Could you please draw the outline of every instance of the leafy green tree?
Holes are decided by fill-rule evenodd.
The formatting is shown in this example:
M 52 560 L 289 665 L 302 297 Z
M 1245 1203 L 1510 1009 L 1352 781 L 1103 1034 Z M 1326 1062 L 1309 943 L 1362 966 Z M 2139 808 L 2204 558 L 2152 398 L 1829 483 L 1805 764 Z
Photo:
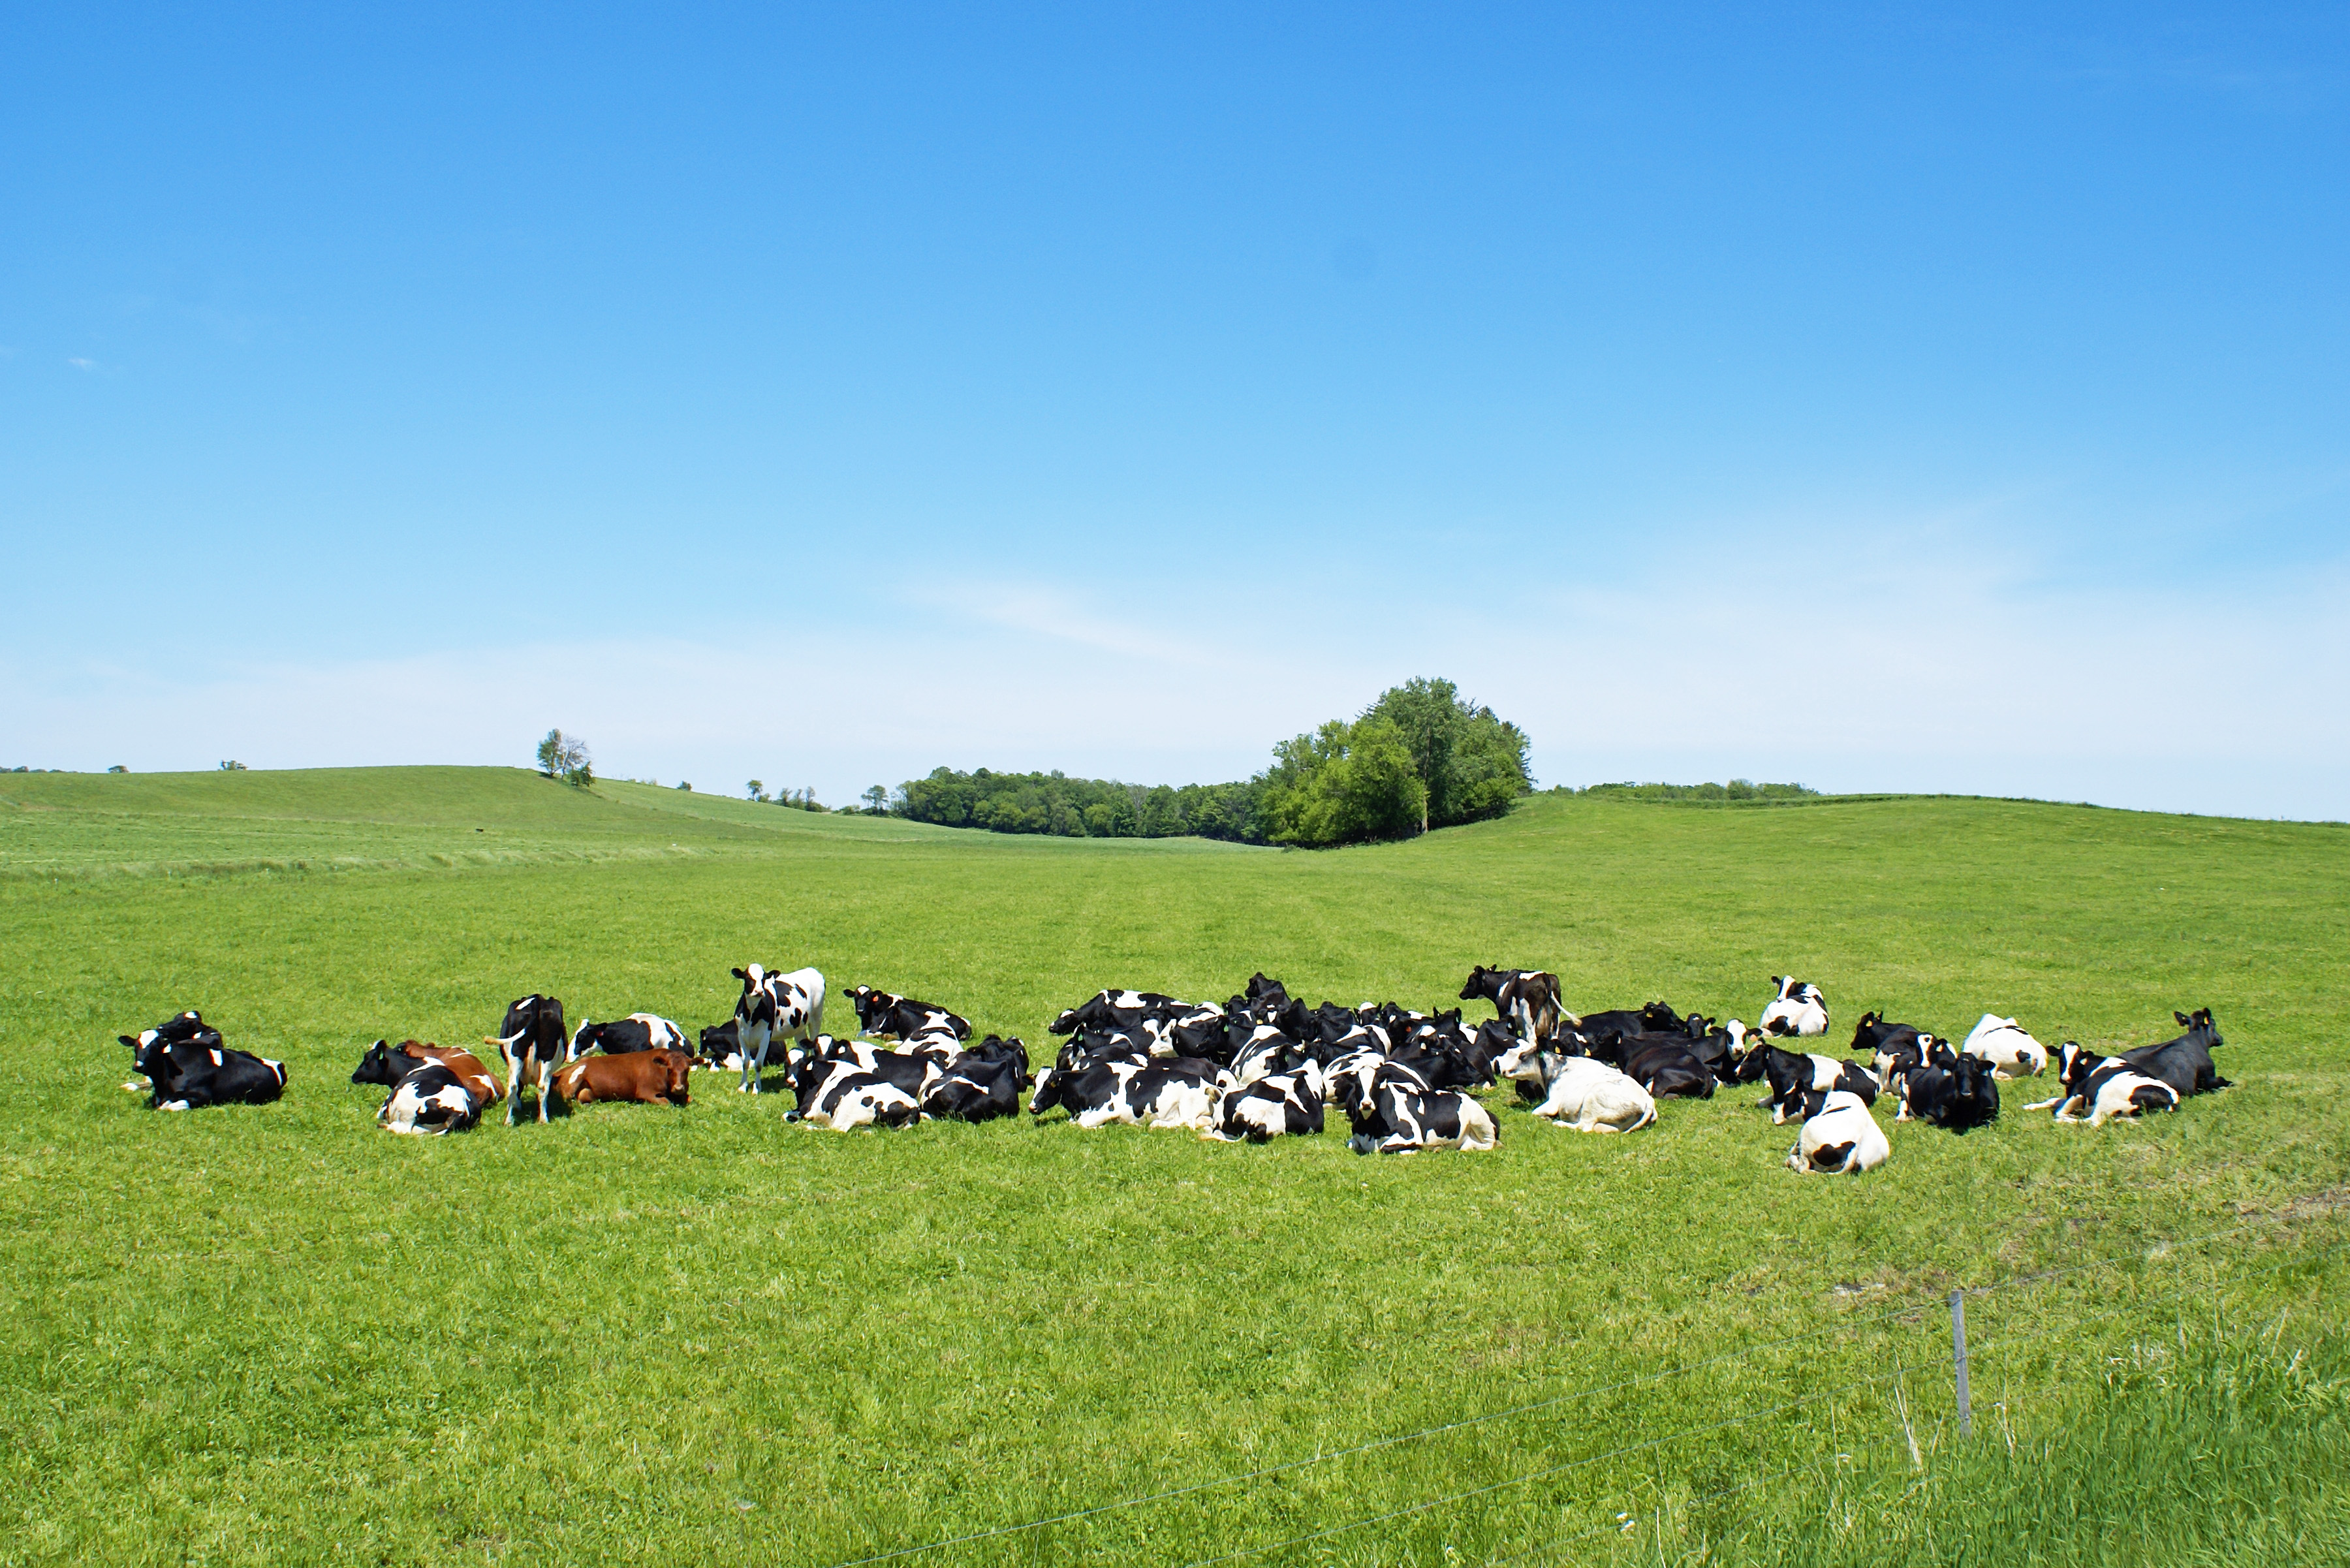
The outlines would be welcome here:
M 1451 680 L 1418 677 L 1384 693 L 1367 712 L 1394 722 L 1412 758 L 1414 769 L 1427 792 L 1422 830 L 1500 815 L 1532 787 L 1527 760 L 1529 742 L 1522 732 L 1484 707 L 1463 701 Z
M 558 729 L 551 729 L 537 746 L 536 756 L 540 770 L 548 776 L 580 788 L 591 787 L 594 781 L 591 761 L 587 744 L 577 736 L 567 736 Z
M 1268 836 L 1274 842 L 1315 846 L 1406 836 L 1418 830 L 1426 815 L 1427 790 L 1419 778 L 1404 734 L 1392 721 L 1372 713 L 1350 725 L 1337 720 L 1277 746 L 1275 766 L 1266 774 L 1263 808 Z

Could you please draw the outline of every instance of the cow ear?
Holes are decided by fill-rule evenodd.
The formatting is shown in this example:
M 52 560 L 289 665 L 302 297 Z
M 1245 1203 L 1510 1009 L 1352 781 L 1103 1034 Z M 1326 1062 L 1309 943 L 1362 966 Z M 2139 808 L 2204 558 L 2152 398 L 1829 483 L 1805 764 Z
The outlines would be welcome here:
M 742 968 L 733 968 L 730 971 L 733 977 L 742 980 L 747 980 L 748 976 Z
M 122 1045 L 137 1050 L 140 1043 L 133 1037 L 126 1034 L 117 1036 Z
M 2189 1026 L 2192 1022 L 2187 1013 L 2174 1010 L 2174 1018 L 2180 1026 Z

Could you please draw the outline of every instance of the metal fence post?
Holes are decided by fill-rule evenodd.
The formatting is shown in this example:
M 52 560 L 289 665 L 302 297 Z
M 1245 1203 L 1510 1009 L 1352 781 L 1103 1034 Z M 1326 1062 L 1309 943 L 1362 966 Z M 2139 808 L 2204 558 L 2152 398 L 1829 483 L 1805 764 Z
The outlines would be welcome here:
M 1962 1438 L 1970 1436 L 1970 1401 L 1963 1303 L 1965 1292 L 1955 1289 L 1950 1295 L 1952 1326 L 1953 1354 L 1956 1379 L 1956 1399 L 1960 1433 Z

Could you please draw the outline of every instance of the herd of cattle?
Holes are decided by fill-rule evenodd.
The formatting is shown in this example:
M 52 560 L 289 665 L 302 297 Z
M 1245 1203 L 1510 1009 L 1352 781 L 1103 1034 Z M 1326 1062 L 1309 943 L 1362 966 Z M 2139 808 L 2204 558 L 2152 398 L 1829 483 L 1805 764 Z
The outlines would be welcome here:
M 1719 1086 L 1762 1085 L 1774 1124 L 1801 1124 L 1786 1164 L 1799 1171 L 1860 1173 L 1884 1162 L 1891 1147 L 1872 1107 L 1890 1096 L 1898 1121 L 1920 1120 L 1962 1133 L 2000 1115 L 1999 1082 L 2045 1072 L 2050 1053 L 2012 1019 L 1986 1012 L 1961 1044 L 1870 1011 L 1857 1022 L 1848 1057 L 1786 1048 L 1827 1034 L 1828 1006 L 1817 985 L 1779 975 L 1756 1026 L 1678 1012 L 1666 1003 L 1577 1014 L 1564 1008 L 1551 972 L 1474 968 L 1459 999 L 1492 1002 L 1497 1017 L 1469 1025 L 1461 1008 L 1424 1014 L 1393 1003 L 1307 1006 L 1260 972 L 1222 1007 L 1129 990 L 1105 990 L 1047 1025 L 1066 1043 L 1038 1070 L 1019 1038 L 972 1038 L 971 1023 L 944 1008 L 860 985 L 850 989 L 858 1038 L 824 1034 L 825 978 L 813 968 L 779 975 L 754 964 L 732 971 L 743 985 L 733 1017 L 689 1041 L 678 1024 L 648 1012 L 567 1030 L 560 1000 L 536 992 L 515 1001 L 492 1036 L 504 1080 L 471 1051 L 409 1041 L 369 1046 L 350 1078 L 390 1090 L 377 1119 L 389 1131 L 430 1134 L 468 1129 L 502 1099 L 509 1127 L 525 1088 L 544 1123 L 554 1102 L 688 1103 L 692 1068 L 738 1075 L 741 1091 L 759 1094 L 772 1056 L 797 1102 L 786 1116 L 836 1128 L 904 1127 L 926 1118 L 983 1121 L 1061 1108 L 1075 1126 L 1181 1128 L 1233 1142 L 1322 1133 L 1328 1106 L 1345 1115 L 1357 1153 L 1493 1148 L 1499 1129 L 1474 1091 L 1509 1080 L 1534 1116 L 1584 1132 L 1631 1132 L 1652 1124 L 1659 1097 L 1711 1098 Z M 2227 1086 L 2210 1054 L 2222 1043 L 2208 1009 L 2176 1015 L 2181 1036 L 2106 1057 L 2065 1041 L 2054 1057 L 2061 1093 L 2025 1107 L 2097 1126 Z M 135 1035 L 122 1035 L 151 1107 L 171 1110 L 278 1099 L 287 1081 L 284 1065 L 231 1047 L 192 1010 Z

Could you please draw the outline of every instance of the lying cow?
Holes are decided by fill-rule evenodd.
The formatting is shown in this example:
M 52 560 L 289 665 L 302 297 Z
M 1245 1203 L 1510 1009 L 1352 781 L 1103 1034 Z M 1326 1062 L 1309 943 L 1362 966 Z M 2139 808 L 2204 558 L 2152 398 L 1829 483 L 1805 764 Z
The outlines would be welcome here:
M 266 1104 L 280 1098 L 287 1078 L 284 1064 L 220 1044 L 205 1044 L 196 1033 L 177 1042 L 151 1030 L 142 1043 L 130 1036 L 118 1036 L 133 1049 L 133 1071 L 149 1080 L 149 1108 L 176 1112 L 224 1104 Z M 205 1032 L 217 1040 L 217 1032 Z
M 575 1061 L 598 1049 L 611 1055 L 639 1053 L 658 1048 L 688 1054 L 684 1032 L 674 1022 L 646 1012 L 635 1012 L 621 1020 L 603 1023 L 583 1020 L 573 1035 L 567 1058 Z
M 1555 1032 L 1561 1018 L 1559 977 L 1551 972 L 1493 969 L 1480 965 L 1475 967 L 1459 994 L 1461 1001 L 1489 1000 L 1520 1039 L 1546 1040 Z
M 1455 1091 L 1415 1091 L 1399 1081 L 1378 1083 L 1364 1113 L 1354 1119 L 1355 1131 L 1347 1146 L 1358 1154 L 1409 1152 L 1426 1148 L 1453 1147 L 1467 1152 L 1489 1151 L 1498 1145 L 1498 1130 L 1490 1114 L 1472 1096 Z
M 863 1034 L 879 1039 L 908 1040 L 918 1035 L 947 1034 L 958 1042 L 970 1039 L 972 1029 L 966 1020 L 940 1006 L 860 985 L 851 987 L 847 993 Z
M 1757 1028 L 1766 1035 L 1808 1037 L 1825 1035 L 1829 1026 L 1829 1014 L 1819 986 L 1787 976 L 1773 976 L 1776 994 L 1761 1013 Z
M 1021 1092 L 1028 1080 L 1025 1048 L 1018 1039 L 1005 1041 L 991 1034 L 980 1044 L 956 1056 L 948 1064 L 943 1074 L 920 1098 L 925 1116 L 976 1123 L 1019 1114 Z
M 1954 1054 L 1943 1046 L 1922 1061 L 1905 1068 L 1887 1088 L 1899 1098 L 1895 1121 L 1920 1119 L 1960 1134 L 1996 1120 L 2001 1106 L 1992 1064 L 1980 1058 Z
M 814 1046 L 821 1033 L 825 998 L 825 976 L 811 967 L 786 974 L 768 973 L 759 963 L 730 971 L 743 984 L 736 1004 L 737 1047 L 743 1075 L 740 1091 L 758 1094 L 772 1042 L 798 1040 Z
M 1656 1100 L 1641 1085 L 1622 1071 L 1587 1057 L 1567 1056 L 1528 1041 L 1496 1063 L 1496 1071 L 1538 1090 L 1532 1114 L 1553 1120 L 1554 1125 L 1585 1132 L 1629 1132 L 1648 1126 L 1656 1120 Z
M 2224 1044 L 2209 1009 L 2199 1009 L 2191 1015 L 2174 1012 L 2174 1018 L 2188 1033 L 2173 1040 L 2120 1053 L 2120 1059 L 2140 1073 L 2166 1083 L 2182 1098 L 2230 1086 L 2230 1082 L 2218 1075 L 2210 1051 Z
M 2043 1074 L 2049 1057 L 2045 1047 L 2018 1025 L 2017 1021 L 1987 1012 L 1982 1015 L 1960 1048 L 1961 1054 L 1979 1058 L 1990 1064 L 1996 1076 L 2006 1078 Z
M 1133 1028 L 1146 1018 L 1187 1009 L 1189 1005 L 1169 995 L 1124 990 L 1105 990 L 1076 1008 L 1065 1011 L 1048 1027 L 1048 1032 L 1057 1035 L 1068 1034 L 1087 1026 Z
M 1830 1174 L 1859 1174 L 1881 1165 L 1890 1155 L 1889 1140 L 1860 1097 L 1844 1090 L 1807 1092 L 1801 1105 L 1803 1118 L 1798 1138 L 1786 1161 L 1791 1170 Z
M 381 1085 L 391 1090 L 378 1115 L 379 1125 L 392 1133 L 432 1136 L 473 1129 L 486 1108 L 504 1097 L 504 1086 L 472 1053 L 409 1040 L 395 1048 L 380 1038 L 366 1052 L 350 1076 L 351 1083 Z
M 1072 1124 L 1095 1129 L 1114 1123 L 1156 1128 L 1189 1128 L 1204 1131 L 1210 1127 L 1217 1093 L 1212 1081 L 1191 1072 L 1125 1063 L 1096 1062 L 1074 1069 L 1050 1068 L 1040 1074 L 1028 1109 L 1038 1116 L 1058 1105 L 1067 1111 Z
M 568 1054 L 561 1000 L 534 992 L 510 1003 L 497 1033 L 482 1043 L 498 1047 L 510 1089 L 505 1123 L 513 1127 L 522 1090 L 527 1085 L 536 1089 L 537 1118 L 544 1125 L 548 1116 L 546 1084 Z
M 1763 1075 L 1770 1085 L 1770 1095 L 1757 1105 L 1773 1110 L 1773 1125 L 1781 1125 L 1794 1114 L 1800 1114 L 1809 1095 L 1841 1092 L 1854 1096 L 1865 1106 L 1873 1105 L 1882 1085 L 1872 1070 L 1861 1064 L 1822 1054 L 1799 1054 L 1759 1043 L 1759 1037 L 1752 1037 L 1764 1054 Z
M 224 1041 L 219 1032 L 205 1023 L 196 1010 L 186 1010 L 136 1035 L 118 1035 L 119 1041 L 136 1054 L 140 1047 L 159 1041 L 170 1044 L 192 1044 L 210 1048 L 223 1046 Z M 127 1092 L 150 1093 L 152 1084 L 143 1078 L 126 1082 L 121 1086 Z
M 690 1102 L 689 1079 L 691 1059 L 684 1051 L 663 1045 L 616 1054 L 583 1056 L 562 1068 L 553 1078 L 553 1093 L 572 1106 L 613 1101 L 684 1106 Z
M 1326 1123 L 1320 1073 L 1309 1064 L 1302 1070 L 1259 1077 L 1228 1089 L 1217 1098 L 1201 1137 L 1213 1139 L 1263 1143 L 1274 1137 L 1320 1134 Z
M 2064 1122 L 2081 1121 L 2083 1111 L 2093 1128 L 2116 1117 L 2137 1118 L 2142 1112 L 2177 1110 L 2181 1099 L 2178 1092 L 2168 1082 L 2139 1073 L 2122 1058 L 2103 1056 L 2087 1051 L 2076 1042 L 2067 1041 L 2058 1050 L 2063 1095 L 2025 1107 L 2031 1109 L 2053 1108 L 2054 1119 Z

